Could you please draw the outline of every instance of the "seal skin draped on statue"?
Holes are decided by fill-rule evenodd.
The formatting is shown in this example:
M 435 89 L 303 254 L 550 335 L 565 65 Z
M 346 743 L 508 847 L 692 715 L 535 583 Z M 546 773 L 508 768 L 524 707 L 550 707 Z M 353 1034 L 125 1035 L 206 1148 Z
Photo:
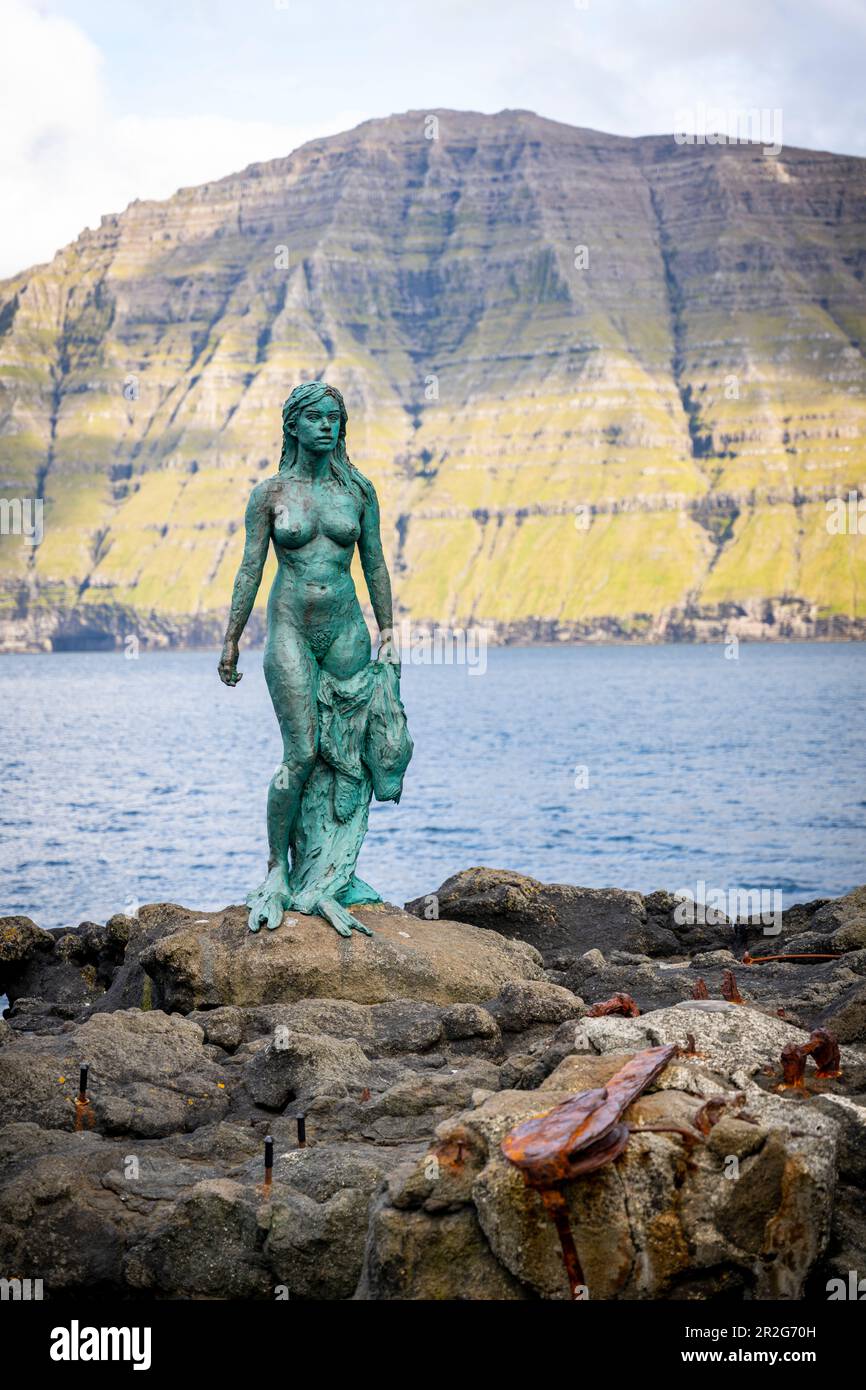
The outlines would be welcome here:
M 322 381 L 297 386 L 283 406 L 283 447 L 278 474 L 255 487 L 247 505 L 245 553 L 235 581 L 219 675 L 230 689 L 239 682 L 238 643 L 256 597 L 271 544 L 279 565 L 269 599 L 264 671 L 283 739 L 283 757 L 268 791 L 269 874 L 248 898 L 250 931 L 279 926 L 286 909 L 324 916 L 341 935 L 371 932 L 347 910 L 351 905 L 381 901 L 377 892 L 354 873 L 366 831 L 371 797 L 398 802 L 413 748 L 399 691 L 399 665 L 393 648 L 390 580 L 381 546 L 378 500 L 370 482 L 350 463 L 346 447 L 346 409 L 340 392 Z M 356 543 L 382 642 L 375 661 L 349 569 Z
M 319 680 L 320 747 L 318 759 L 303 791 L 299 811 L 291 833 L 292 864 L 289 879 L 291 907 L 300 912 L 325 916 L 333 925 L 360 926 L 345 909 L 348 905 L 381 901 L 378 893 L 353 872 L 367 828 L 371 794 L 378 800 L 399 802 L 404 774 L 413 750 L 400 698 L 396 667 L 373 661 L 354 676 L 341 682 L 323 672 Z

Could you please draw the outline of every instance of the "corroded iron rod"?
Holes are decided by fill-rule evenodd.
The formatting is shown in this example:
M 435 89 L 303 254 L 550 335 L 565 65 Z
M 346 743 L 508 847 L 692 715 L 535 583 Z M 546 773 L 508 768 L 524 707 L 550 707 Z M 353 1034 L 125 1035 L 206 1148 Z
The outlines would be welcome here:
M 274 1141 L 272 1135 L 266 1135 L 264 1142 L 264 1183 L 265 1193 L 268 1193 L 272 1185 L 272 1181 L 274 1150 Z
M 592 1005 L 587 1012 L 587 1017 L 598 1017 L 610 1015 L 620 1015 L 630 1017 L 640 1017 L 640 1010 L 633 998 L 625 992 L 618 992 L 607 1000 Z
M 780 1089 L 805 1089 L 805 1074 L 807 1058 L 811 1055 L 816 1063 L 816 1074 L 819 1079 L 834 1079 L 841 1076 L 841 1064 L 839 1044 L 834 1035 L 824 1028 L 814 1030 L 807 1041 L 802 1044 L 789 1043 L 783 1049 L 781 1055 L 782 1079 Z
M 731 1003 L 742 1004 L 745 1002 L 740 994 L 735 977 L 731 969 L 725 969 L 723 976 L 721 990 L 723 998 Z
M 567 1202 L 561 1190 L 557 1188 L 540 1189 L 540 1197 L 554 1225 L 558 1235 L 572 1300 L 578 1300 L 578 1289 L 586 1287 L 583 1273 L 569 1220 Z

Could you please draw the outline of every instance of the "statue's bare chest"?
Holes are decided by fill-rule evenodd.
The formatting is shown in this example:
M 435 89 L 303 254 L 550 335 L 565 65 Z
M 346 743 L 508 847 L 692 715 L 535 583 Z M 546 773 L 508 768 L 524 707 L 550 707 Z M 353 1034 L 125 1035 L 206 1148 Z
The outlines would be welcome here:
M 344 547 L 352 546 L 358 538 L 360 530 L 358 507 L 352 496 L 337 484 L 326 483 L 314 485 L 301 482 L 288 482 L 274 493 L 272 500 L 272 534 L 276 545 L 289 549 L 298 549 L 321 535 Z

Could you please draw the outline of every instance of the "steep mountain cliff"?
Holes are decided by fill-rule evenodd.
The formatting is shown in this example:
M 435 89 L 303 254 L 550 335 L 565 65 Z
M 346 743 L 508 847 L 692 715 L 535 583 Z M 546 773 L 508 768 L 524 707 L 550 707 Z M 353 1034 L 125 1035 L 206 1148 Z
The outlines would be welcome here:
M 618 138 L 511 111 L 489 116 L 443 110 L 382 119 L 162 202 L 135 203 L 40 266 L 0 285 L 0 500 L 17 500 L 45 497 L 42 544 L 0 536 L 0 643 L 8 649 L 97 644 L 134 632 L 148 641 L 213 641 L 220 633 L 241 548 L 245 495 L 278 461 L 281 402 L 298 380 L 325 376 L 348 400 L 350 455 L 379 489 L 398 612 L 420 622 L 486 625 L 504 638 L 709 636 L 733 630 L 766 635 L 862 635 L 866 629 L 866 538 L 828 527 L 827 499 L 865 492 L 866 160 L 798 149 L 766 156 L 758 146 L 678 146 L 672 137 Z

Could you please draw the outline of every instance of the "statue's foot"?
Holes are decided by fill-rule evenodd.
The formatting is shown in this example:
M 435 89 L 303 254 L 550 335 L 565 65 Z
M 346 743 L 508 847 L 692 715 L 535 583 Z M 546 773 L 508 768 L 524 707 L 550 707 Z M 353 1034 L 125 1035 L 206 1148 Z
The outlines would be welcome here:
M 353 931 L 370 936 L 374 935 L 372 930 L 359 921 L 333 898 L 327 898 L 319 900 L 317 907 L 319 914 L 329 921 L 338 933 L 344 937 L 350 937 Z
M 246 904 L 250 909 L 248 923 L 250 932 L 258 932 L 263 925 L 270 931 L 278 927 L 289 904 L 288 877 L 286 868 L 276 865 L 269 872 L 263 883 L 246 897 Z

